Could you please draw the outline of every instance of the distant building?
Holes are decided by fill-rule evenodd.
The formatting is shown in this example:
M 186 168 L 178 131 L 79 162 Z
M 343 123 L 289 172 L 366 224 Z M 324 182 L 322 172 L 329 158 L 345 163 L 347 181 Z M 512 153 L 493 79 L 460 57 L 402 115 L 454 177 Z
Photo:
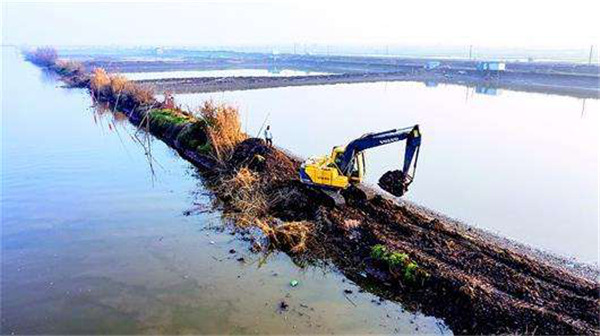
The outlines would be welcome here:
M 424 66 L 425 69 L 428 70 L 432 70 L 437 68 L 441 66 L 441 62 L 437 61 L 428 61 Z
M 507 70 L 506 69 L 506 64 L 505 62 L 495 61 L 482 61 L 484 62 L 479 62 L 477 66 L 477 70 L 482 71 L 498 71 L 498 72 Z

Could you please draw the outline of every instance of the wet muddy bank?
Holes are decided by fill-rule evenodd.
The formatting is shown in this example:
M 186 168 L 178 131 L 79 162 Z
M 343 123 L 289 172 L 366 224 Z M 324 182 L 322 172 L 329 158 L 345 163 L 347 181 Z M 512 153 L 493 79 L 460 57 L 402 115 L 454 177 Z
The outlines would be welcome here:
M 245 77 L 187 78 L 183 79 L 173 78 L 150 80 L 140 80 L 139 82 L 152 87 L 158 91 L 170 91 L 176 93 L 197 93 L 247 90 L 282 87 L 361 83 L 384 82 L 422 82 L 428 85 L 447 84 L 454 84 L 487 89 L 500 89 L 538 93 L 597 99 L 600 92 L 598 88 L 599 80 L 595 77 L 590 76 L 527 74 L 512 72 L 489 78 L 482 78 L 479 74 L 473 73 L 447 71 L 443 73 L 421 73 L 399 72 L 367 73 L 357 73 L 305 76 L 275 77 Z
M 575 273 L 504 246 L 499 245 L 467 227 L 461 227 L 441 217 L 434 217 L 418 208 L 396 203 L 380 195 L 365 197 L 351 189 L 344 193 L 346 205 L 335 205 L 320 192 L 300 184 L 297 176 L 298 160 L 277 149 L 268 147 L 259 139 L 234 139 L 211 128 L 219 119 L 199 119 L 188 112 L 174 108 L 166 101 L 160 103 L 132 85 L 123 96 L 115 93 L 112 82 L 105 83 L 99 91 L 94 78 L 85 78 L 78 74 L 71 78 L 66 74 L 65 79 L 89 90 L 97 101 L 108 103 L 114 109 L 125 113 L 132 122 L 163 140 L 200 169 L 208 184 L 213 188 L 221 206 L 235 216 L 247 215 L 248 201 L 265 201 L 250 216 L 249 224 L 264 223 L 261 228 L 272 245 L 289 253 L 300 262 L 330 263 L 366 290 L 376 293 L 383 292 L 389 298 L 446 320 L 455 333 L 503 333 L 590 334 L 597 332 L 598 320 L 598 284 Z M 230 147 L 218 146 L 224 151 L 215 151 L 216 142 Z M 252 203 L 248 208 L 255 209 L 256 204 Z

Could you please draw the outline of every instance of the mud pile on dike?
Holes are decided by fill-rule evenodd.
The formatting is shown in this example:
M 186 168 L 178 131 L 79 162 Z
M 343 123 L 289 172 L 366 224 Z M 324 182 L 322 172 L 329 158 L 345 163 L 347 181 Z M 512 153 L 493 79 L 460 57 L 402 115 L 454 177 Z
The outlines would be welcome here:
M 92 74 L 61 75 L 69 82 L 84 83 L 95 100 L 109 104 L 113 110 L 125 113 L 132 122 L 161 139 L 200 169 L 207 186 L 213 190 L 217 203 L 242 235 L 252 235 L 257 227 L 266 239 L 254 239 L 257 249 L 275 248 L 285 251 L 299 261 L 333 264 L 350 279 L 365 289 L 404 304 L 408 308 L 441 318 L 458 334 L 522 333 L 554 334 L 596 334 L 599 326 L 599 284 L 555 265 L 498 244 L 476 231 L 440 217 L 435 217 L 415 207 L 397 203 L 380 195 L 368 198 L 350 188 L 344 192 L 345 204 L 337 205 L 321 192 L 301 184 L 297 173 L 300 162 L 258 139 L 246 138 L 240 129 L 236 110 L 226 106 L 205 104 L 196 115 L 180 109 L 168 99 L 160 103 L 145 89 L 99 70 Z

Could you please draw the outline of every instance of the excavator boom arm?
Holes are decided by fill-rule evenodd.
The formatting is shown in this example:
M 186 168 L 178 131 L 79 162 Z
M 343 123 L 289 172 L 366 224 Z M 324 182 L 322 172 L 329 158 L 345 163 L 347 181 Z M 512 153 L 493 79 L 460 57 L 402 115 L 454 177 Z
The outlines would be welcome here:
M 344 174 L 348 174 L 358 153 L 368 149 L 385 145 L 405 140 L 407 141 L 404 158 L 403 171 L 407 174 L 414 157 L 420 147 L 421 137 L 418 124 L 414 126 L 400 129 L 394 129 L 383 132 L 366 134 L 359 138 L 354 140 L 347 145 L 345 151 L 338 163 L 339 168 Z M 415 164 L 416 167 L 416 159 Z

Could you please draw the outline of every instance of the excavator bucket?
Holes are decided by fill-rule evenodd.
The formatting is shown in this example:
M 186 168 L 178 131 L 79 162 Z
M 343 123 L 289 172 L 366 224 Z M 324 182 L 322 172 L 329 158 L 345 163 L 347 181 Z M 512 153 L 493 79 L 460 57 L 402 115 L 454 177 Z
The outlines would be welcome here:
M 395 196 L 399 197 L 403 196 L 408 189 L 408 187 L 412 181 L 412 178 L 401 170 L 392 170 L 394 171 L 389 171 L 382 175 L 377 184 L 384 190 Z

